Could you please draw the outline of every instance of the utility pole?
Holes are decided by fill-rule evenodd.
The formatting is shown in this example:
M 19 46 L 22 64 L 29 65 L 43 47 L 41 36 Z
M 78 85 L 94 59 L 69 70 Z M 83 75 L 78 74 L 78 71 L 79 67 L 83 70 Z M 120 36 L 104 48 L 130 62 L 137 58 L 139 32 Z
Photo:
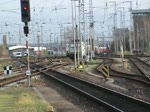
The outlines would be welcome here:
M 76 56 L 76 37 L 75 39 L 76 35 L 76 27 L 75 29 L 76 21 L 76 6 L 75 1 L 72 0 L 71 2 L 72 10 L 72 25 L 73 35 L 74 49 L 74 67 L 76 71 L 77 67 Z
M 117 23 L 117 8 L 116 1 L 111 1 L 109 2 L 114 4 L 114 17 L 113 21 L 114 25 L 114 31 L 113 35 L 114 45 L 114 50 L 116 53 L 117 49 L 117 39 L 115 33 L 116 33 Z
M 103 42 L 103 48 L 105 46 L 105 36 L 104 32 L 102 32 L 102 36 Z M 103 49 L 103 50 L 104 50 L 105 49 Z
M 66 44 L 67 46 L 66 37 L 66 28 L 64 26 L 64 29 L 63 34 L 64 32 L 63 37 L 63 42 L 65 49 L 66 52 Z
M 41 34 L 42 46 L 42 50 L 43 48 L 43 26 L 41 24 Z
M 124 7 L 120 7 L 118 8 L 122 9 L 121 15 L 120 19 L 121 17 L 121 22 L 119 23 L 123 26 L 122 27 L 120 26 L 122 29 L 123 27 L 123 32 L 121 32 L 122 36 L 122 42 L 124 50 L 125 52 L 126 50 L 126 45 L 125 32 L 125 8 Z
M 120 12 L 120 27 L 119 34 L 120 40 L 119 41 L 120 45 L 121 57 L 123 62 L 124 60 L 124 49 L 123 51 L 124 47 L 123 49 L 123 42 L 124 44 L 123 39 L 124 39 L 122 34 L 124 33 L 124 29 L 122 33 L 123 18 L 122 14 L 123 16 L 122 11 L 118 11 Z
M 79 67 L 80 63 L 79 57 L 80 59 L 79 52 L 79 39 L 78 35 L 79 37 L 78 32 L 78 25 L 76 25 L 76 42 L 77 50 L 76 48 L 77 54 L 76 52 L 77 60 L 77 64 Z
M 125 8 L 123 7 L 122 6 L 123 10 L 123 30 L 124 28 L 123 37 L 124 50 L 126 53 L 126 35 L 125 22 Z
M 120 23 L 119 36 L 119 46 L 122 46 L 122 11 L 118 11 L 120 12 Z M 121 52 L 121 49 L 120 50 Z
M 51 50 L 51 33 L 49 36 L 49 50 Z
M 134 40 L 132 37 L 132 1 L 130 1 L 130 53 L 132 54 L 133 51 L 132 46 L 132 40 Z
M 59 57 L 59 39 L 57 34 L 57 57 Z
M 90 42 L 91 54 L 90 58 L 91 56 L 91 61 L 94 55 L 94 24 L 93 11 L 93 1 L 91 0 L 89 0 L 89 12 L 90 26 L 89 30 L 90 38 Z
M 136 40 L 132 38 L 132 1 L 125 1 L 122 3 L 130 3 L 130 33 L 129 31 L 130 35 L 129 33 L 130 37 L 129 41 L 130 49 L 130 53 L 132 54 L 133 53 L 132 44 L 132 40 Z
M 63 28 L 62 24 L 58 24 L 60 25 L 60 46 L 62 46 L 60 49 L 61 55 L 63 54 L 62 50 L 63 51 L 62 41 L 62 37 L 63 33 L 62 35 L 63 31 L 62 26 Z
M 40 57 L 40 43 L 39 34 L 37 34 L 37 39 L 38 51 L 38 57 Z

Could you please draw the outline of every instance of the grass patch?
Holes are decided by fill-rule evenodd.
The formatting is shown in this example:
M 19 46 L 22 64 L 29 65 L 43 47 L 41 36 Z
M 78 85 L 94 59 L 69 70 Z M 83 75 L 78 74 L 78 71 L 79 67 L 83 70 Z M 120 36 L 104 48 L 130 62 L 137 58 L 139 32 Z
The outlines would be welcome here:
M 102 59 L 95 59 L 91 60 L 92 61 L 88 63 L 90 64 L 99 64 L 104 60 Z
M 4 90 L 0 90 L 0 112 L 46 112 L 47 108 L 48 105 L 44 101 L 40 99 L 38 95 L 35 93 L 34 92 L 31 88 L 20 88 L 22 87 L 17 88 L 13 87 L 14 88 L 9 88 Z

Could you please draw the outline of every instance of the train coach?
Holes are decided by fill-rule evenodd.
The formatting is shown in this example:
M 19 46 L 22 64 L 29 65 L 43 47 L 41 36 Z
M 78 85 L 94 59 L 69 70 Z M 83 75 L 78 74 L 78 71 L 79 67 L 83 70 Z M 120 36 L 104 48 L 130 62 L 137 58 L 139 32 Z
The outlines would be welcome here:
M 110 53 L 110 51 L 108 47 L 97 47 L 96 45 L 94 52 L 95 50 L 95 54 L 98 55 L 105 55 Z

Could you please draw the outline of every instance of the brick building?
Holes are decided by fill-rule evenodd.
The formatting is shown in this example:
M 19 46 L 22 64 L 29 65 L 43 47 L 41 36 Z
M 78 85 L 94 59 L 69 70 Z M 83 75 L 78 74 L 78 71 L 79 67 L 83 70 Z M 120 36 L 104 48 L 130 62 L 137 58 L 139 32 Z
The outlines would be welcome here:
M 143 54 L 146 51 L 150 51 L 149 48 L 150 50 L 150 9 L 144 9 L 140 10 L 133 10 L 132 12 L 133 16 L 133 20 L 134 34 L 134 50 L 138 50 L 140 53 L 140 50 Z

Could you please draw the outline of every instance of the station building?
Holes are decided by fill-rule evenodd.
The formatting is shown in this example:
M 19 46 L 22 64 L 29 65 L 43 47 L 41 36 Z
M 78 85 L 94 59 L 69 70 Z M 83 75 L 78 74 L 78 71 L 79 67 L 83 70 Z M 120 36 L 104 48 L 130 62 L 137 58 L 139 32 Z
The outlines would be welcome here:
M 23 53 L 21 54 L 27 53 L 27 51 L 26 46 L 18 45 L 14 46 L 8 47 L 8 52 L 10 57 L 15 57 L 17 53 Z M 34 54 L 34 49 L 35 48 L 29 47 L 29 51 L 30 53 L 28 54 Z

